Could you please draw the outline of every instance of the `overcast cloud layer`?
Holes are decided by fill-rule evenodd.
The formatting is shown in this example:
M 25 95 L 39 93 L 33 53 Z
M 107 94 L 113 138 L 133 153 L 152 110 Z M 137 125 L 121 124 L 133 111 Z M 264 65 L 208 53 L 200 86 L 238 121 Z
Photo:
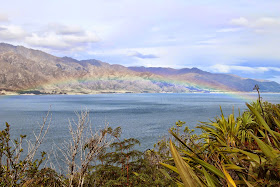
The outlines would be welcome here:
M 256 0 L 252 1 L 246 0 L 225 1 L 221 0 L 211 0 L 207 1 L 201 0 L 143 0 L 139 1 L 129 0 L 77 0 L 57 1 L 53 0 L 43 1 L 28 0 L 24 1 L 9 0 L 1 2 L 0 13 L 0 42 L 4 42 L 43 50 L 58 56 L 68 56 L 79 59 L 86 59 L 93 58 L 112 63 L 121 64 L 127 66 L 158 66 L 178 68 L 189 67 L 197 67 L 204 70 L 216 73 L 229 73 L 251 78 L 272 80 L 280 83 L 280 0 Z

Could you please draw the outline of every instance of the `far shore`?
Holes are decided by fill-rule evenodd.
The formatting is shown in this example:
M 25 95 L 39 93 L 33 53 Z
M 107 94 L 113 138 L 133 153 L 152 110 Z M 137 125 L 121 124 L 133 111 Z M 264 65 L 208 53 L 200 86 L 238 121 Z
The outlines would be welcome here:
M 174 94 L 191 94 L 196 93 L 207 94 L 250 94 L 257 93 L 253 91 L 251 92 L 245 92 L 223 91 L 215 91 L 197 92 L 179 92 L 181 93 L 173 92 L 142 92 L 124 91 L 101 91 L 97 91 L 85 93 L 86 92 L 64 92 L 56 93 L 52 92 L 50 93 L 46 92 L 36 93 L 29 92 L 31 93 L 21 93 L 9 91 L 2 91 L 4 90 L 0 91 L 0 97 L 1 95 L 5 96 L 24 95 L 29 95 L 27 96 L 34 95 L 86 95 L 105 94 L 151 94 L 155 93 Z M 280 92 L 260 92 L 263 94 L 280 94 Z

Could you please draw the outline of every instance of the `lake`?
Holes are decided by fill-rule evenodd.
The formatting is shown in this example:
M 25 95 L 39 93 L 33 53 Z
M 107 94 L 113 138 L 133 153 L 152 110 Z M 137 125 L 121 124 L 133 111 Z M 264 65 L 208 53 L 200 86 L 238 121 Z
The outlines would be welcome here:
M 25 134 L 30 137 L 33 131 L 37 131 L 39 127 L 37 123 L 41 123 L 48 110 L 50 110 L 52 117 L 51 125 L 45 142 L 42 148 L 49 149 L 53 143 L 59 144 L 70 137 L 68 133 L 68 125 L 69 119 L 77 119 L 74 111 L 80 111 L 87 108 L 90 112 L 90 118 L 93 126 L 97 128 L 102 127 L 107 123 L 112 127 L 122 126 L 122 138 L 138 138 L 141 142 L 140 150 L 145 150 L 153 147 L 160 137 L 168 134 L 168 129 L 174 125 L 177 120 L 185 121 L 190 128 L 194 128 L 200 121 L 209 121 L 220 114 L 220 105 L 225 115 L 232 113 L 233 107 L 237 117 L 239 110 L 244 111 L 246 108 L 245 102 L 252 102 L 250 98 L 257 99 L 257 93 L 246 94 L 246 99 L 226 94 L 213 94 L 191 93 L 189 94 L 108 94 L 86 95 L 29 95 L 7 96 L 0 96 L 0 121 L 1 129 L 5 128 L 3 123 L 8 122 L 11 126 L 11 132 L 14 137 L 20 134 Z M 262 94 L 262 99 L 274 103 L 280 103 L 280 94 Z

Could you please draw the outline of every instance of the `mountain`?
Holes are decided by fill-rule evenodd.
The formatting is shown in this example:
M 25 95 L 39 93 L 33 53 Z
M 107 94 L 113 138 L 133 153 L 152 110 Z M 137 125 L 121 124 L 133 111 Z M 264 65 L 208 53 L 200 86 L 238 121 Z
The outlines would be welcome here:
M 203 71 L 197 68 L 189 68 L 177 69 L 157 67 L 129 67 L 129 69 L 139 72 L 147 72 L 163 76 L 173 80 L 178 80 L 186 82 L 190 84 L 193 84 L 201 88 L 212 88 L 216 90 L 239 91 L 246 92 L 250 92 L 257 83 L 261 89 L 261 91 L 266 92 L 280 92 L 280 88 L 278 83 L 271 81 L 267 81 L 263 80 L 263 81 L 245 78 L 240 77 L 235 75 L 225 74 L 216 74 Z
M 195 73 L 202 74 L 207 73 L 205 74 L 210 74 L 210 73 L 203 71 L 197 68 L 193 68 L 189 69 L 190 68 L 176 69 L 171 68 L 155 67 L 146 67 L 142 66 L 140 67 L 127 67 L 130 69 L 134 71 L 141 72 L 148 72 L 164 76 L 175 75 L 180 75 L 190 73 Z
M 29 49 L 22 46 L 15 46 L 4 43 L 0 43 L 0 93 L 14 92 L 23 93 L 47 93 L 52 94 L 65 93 L 69 94 L 112 93 L 124 93 L 128 92 L 139 93 L 149 93 L 172 92 L 180 93 L 183 92 L 228 91 L 251 91 L 255 84 L 259 85 L 261 91 L 280 92 L 280 85 L 275 82 L 267 81 L 260 81 L 242 78 L 234 75 L 222 74 L 214 74 L 194 68 L 175 69 L 169 68 L 125 67 L 121 65 L 114 64 L 112 65 L 95 59 L 85 60 L 78 60 L 68 57 L 64 57 L 60 58 L 38 50 Z

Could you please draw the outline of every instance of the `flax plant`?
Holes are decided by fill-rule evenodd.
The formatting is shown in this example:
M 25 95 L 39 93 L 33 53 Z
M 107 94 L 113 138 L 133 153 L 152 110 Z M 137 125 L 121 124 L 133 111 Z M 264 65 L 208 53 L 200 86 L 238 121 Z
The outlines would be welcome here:
M 236 118 L 232 113 L 226 118 L 221 109 L 221 116 L 207 123 L 202 123 L 197 127 L 203 131 L 199 138 L 195 141 L 186 140 L 172 130 L 170 132 L 173 137 L 177 140 L 170 141 L 170 149 L 173 159 L 161 164 L 178 174 L 176 180 L 178 185 L 185 186 L 278 186 L 280 182 L 280 114 L 279 105 L 258 102 L 251 104 L 246 103 L 248 110 Z M 178 142 L 182 145 L 175 144 L 172 142 Z M 261 108 L 259 105 L 263 105 Z

